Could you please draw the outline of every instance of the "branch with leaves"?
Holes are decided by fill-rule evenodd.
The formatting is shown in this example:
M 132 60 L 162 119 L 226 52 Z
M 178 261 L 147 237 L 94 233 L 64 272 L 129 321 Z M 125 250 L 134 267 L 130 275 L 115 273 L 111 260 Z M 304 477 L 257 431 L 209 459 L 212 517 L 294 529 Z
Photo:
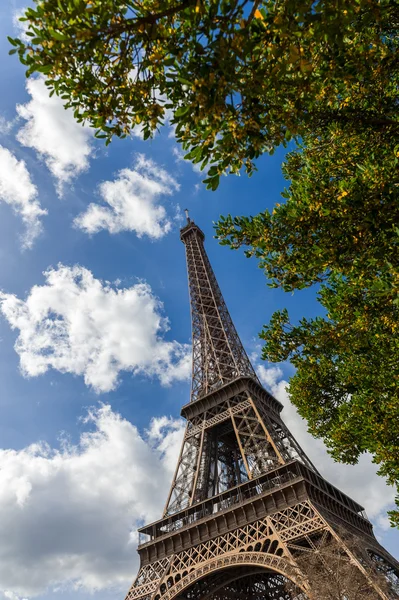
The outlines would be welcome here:
M 397 133 L 398 124 L 396 91 L 397 87 L 397 42 L 395 26 L 399 20 L 398 6 L 388 0 L 321 1 L 316 4 L 301 0 L 254 0 L 139 0 L 35 0 L 35 6 L 27 9 L 23 18 L 29 41 L 9 38 L 29 74 L 41 73 L 46 76 L 49 89 L 62 97 L 80 122 L 88 122 L 108 144 L 113 136 L 126 137 L 138 126 L 147 139 L 164 123 L 166 110 L 171 111 L 177 139 L 187 153 L 187 158 L 205 169 L 212 164 L 205 181 L 209 189 L 216 189 L 222 174 L 239 172 L 243 167 L 252 175 L 257 157 L 312 131 L 321 130 L 330 122 L 346 122 L 349 128 L 358 128 L 366 124 L 374 130 L 389 129 Z
M 355 134 L 340 123 L 325 128 L 323 135 L 306 136 L 300 149 L 289 153 L 282 169 L 290 184 L 283 194 L 283 202 L 276 205 L 272 213 L 266 211 L 254 217 L 225 217 L 218 222 L 217 233 L 222 243 L 234 249 L 244 248 L 248 257 L 255 257 L 272 286 L 291 292 L 319 284 L 318 296 L 323 316 L 291 323 L 287 310 L 277 311 L 259 336 L 265 341 L 262 358 L 275 362 L 290 360 L 297 371 L 290 381 L 290 396 L 302 417 L 306 419 L 311 434 L 324 440 L 334 459 L 354 465 L 362 453 L 371 453 L 381 475 L 399 490 L 399 171 L 399 141 L 391 133 L 380 131 L 377 135 L 370 127 Z M 399 526 L 399 509 L 391 513 L 392 523 Z

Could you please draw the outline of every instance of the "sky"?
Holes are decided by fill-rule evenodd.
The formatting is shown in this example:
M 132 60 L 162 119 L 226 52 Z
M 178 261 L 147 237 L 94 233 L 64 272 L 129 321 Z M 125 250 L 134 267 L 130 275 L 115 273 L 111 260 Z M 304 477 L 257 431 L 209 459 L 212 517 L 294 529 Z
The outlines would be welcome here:
M 364 505 L 378 538 L 392 554 L 399 558 L 399 533 L 388 526 L 386 512 L 392 505 L 394 493 L 378 475 L 369 457 L 364 455 L 356 466 L 334 464 L 322 443 L 307 435 L 306 426 L 289 401 L 286 384 L 294 369 L 288 364 L 272 365 L 261 362 L 258 333 L 275 310 L 287 307 L 293 320 L 319 315 L 315 289 L 289 294 L 270 289 L 256 262 L 217 244 L 212 226 L 221 214 L 255 214 L 278 201 L 285 184 L 281 174 L 282 151 L 258 160 L 258 172 L 252 177 L 224 177 L 217 192 L 206 191 L 199 173 L 183 160 L 168 125 L 154 140 L 144 142 L 139 136 L 113 142 L 107 149 L 91 130 L 77 125 L 56 97 L 49 99 L 41 78 L 25 79 L 24 69 L 15 56 L 9 56 L 6 35 L 15 35 L 14 18 L 25 3 L 5 0 L 0 5 L 0 67 L 1 71 L 0 128 L 0 600 L 51 600 L 124 598 L 138 568 L 136 527 L 160 517 L 173 475 L 183 432 L 180 409 L 190 398 L 191 327 L 184 248 L 179 238 L 185 208 L 206 234 L 206 248 L 235 325 L 264 385 L 284 404 L 283 418 L 324 477 Z

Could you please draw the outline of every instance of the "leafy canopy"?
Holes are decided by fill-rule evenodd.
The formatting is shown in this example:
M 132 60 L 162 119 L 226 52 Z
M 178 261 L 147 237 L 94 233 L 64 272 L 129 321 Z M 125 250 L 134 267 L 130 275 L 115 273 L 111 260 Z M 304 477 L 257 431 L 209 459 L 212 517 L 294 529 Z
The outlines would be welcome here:
M 273 286 L 292 291 L 320 283 L 318 295 L 325 316 L 292 324 L 286 310 L 276 312 L 260 334 L 265 341 L 263 358 L 273 361 L 291 360 L 297 371 L 290 383 L 290 398 L 307 421 L 311 434 L 324 440 L 335 459 L 354 464 L 363 452 L 370 452 L 389 483 L 399 488 L 399 349 L 399 142 L 392 132 L 366 129 L 355 135 L 352 128 L 335 124 L 325 128 L 323 135 L 307 136 L 302 148 L 288 154 L 283 171 L 291 186 L 282 194 L 286 202 L 276 206 L 271 214 L 267 211 L 254 217 L 229 217 L 220 219 L 217 232 L 223 243 L 233 248 L 247 247 L 247 256 L 255 256 Z M 399 524 L 399 510 L 391 514 L 393 523 Z
M 27 9 L 24 17 L 27 41 L 9 38 L 30 76 L 34 72 L 46 75 L 48 88 L 63 98 L 79 120 L 89 122 L 108 143 L 114 135 L 124 137 L 138 126 L 148 139 L 171 113 L 177 139 L 187 152 L 186 157 L 204 168 L 212 163 L 206 181 L 209 188 L 216 189 L 221 173 L 236 173 L 244 166 L 250 175 L 254 168 L 254 159 L 295 137 L 331 121 L 351 122 L 355 127 L 364 123 L 387 127 L 396 117 L 397 106 L 383 91 L 393 85 L 390 73 L 397 60 L 389 32 L 398 20 L 397 5 L 389 0 L 254 0 L 38 0 L 34 0 L 35 6 Z

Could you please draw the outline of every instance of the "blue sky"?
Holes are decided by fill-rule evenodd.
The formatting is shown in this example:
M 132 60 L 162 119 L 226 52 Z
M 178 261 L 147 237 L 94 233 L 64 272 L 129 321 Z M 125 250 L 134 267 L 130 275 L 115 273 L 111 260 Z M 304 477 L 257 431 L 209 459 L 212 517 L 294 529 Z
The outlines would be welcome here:
M 366 506 L 380 540 L 394 555 L 399 556 L 399 534 L 387 528 L 385 513 L 394 495 L 375 474 L 375 469 L 366 456 L 356 467 L 336 465 L 327 456 L 322 443 L 307 437 L 306 428 L 289 403 L 284 382 L 292 372 L 290 365 L 260 365 L 258 333 L 275 309 L 287 307 L 293 319 L 315 316 L 319 310 L 313 289 L 292 295 L 269 289 L 256 263 L 219 245 L 213 238 L 213 223 L 222 214 L 254 214 L 275 204 L 285 183 L 279 171 L 284 152 L 260 159 L 255 177 L 223 177 L 218 192 L 206 192 L 199 174 L 176 155 L 177 147 L 167 128 L 150 143 L 137 138 L 113 142 L 107 149 L 67 118 L 56 99 L 48 106 L 40 80 L 27 86 L 23 68 L 15 57 L 9 57 L 6 35 L 14 35 L 13 14 L 25 4 L 6 0 L 0 8 L 0 62 L 2 89 L 0 108 L 0 283 L 3 315 L 0 319 L 0 488 L 0 540 L 0 599 L 87 597 L 88 590 L 98 600 L 124 596 L 136 572 L 135 530 L 142 521 L 159 517 L 172 475 L 181 437 L 180 408 L 189 398 L 189 368 L 190 320 L 184 249 L 178 237 L 184 207 L 206 233 L 206 247 L 236 327 L 266 386 L 286 405 L 286 421 L 324 475 Z

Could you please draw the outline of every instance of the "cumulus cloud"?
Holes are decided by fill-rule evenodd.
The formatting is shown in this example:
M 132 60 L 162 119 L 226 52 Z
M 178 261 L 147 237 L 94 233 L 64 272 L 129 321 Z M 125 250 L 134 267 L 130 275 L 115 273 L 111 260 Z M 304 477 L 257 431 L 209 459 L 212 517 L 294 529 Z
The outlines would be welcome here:
M 99 187 L 99 192 L 106 205 L 91 203 L 85 212 L 79 215 L 75 220 L 75 225 L 91 235 L 105 228 L 112 234 L 124 231 L 133 231 L 140 237 L 146 235 L 152 238 L 160 238 L 170 231 L 171 221 L 164 206 L 159 202 L 161 197 L 171 194 L 179 189 L 179 185 L 173 177 L 164 169 L 143 155 L 138 154 L 133 170 L 126 168 L 119 171 L 115 180 L 102 182 Z
M 164 418 L 152 420 L 148 432 L 140 434 L 136 427 L 112 411 L 110 407 L 104 405 L 99 408 L 90 410 L 85 421 L 87 428 L 76 447 L 62 443 L 60 449 L 54 449 L 43 443 L 34 444 L 21 450 L 0 449 L 0 598 L 16 600 L 20 597 L 30 597 L 46 590 L 72 588 L 92 591 L 116 586 L 120 597 L 126 592 L 138 567 L 136 527 L 160 517 L 172 478 L 183 434 L 182 421 Z
M 0 115 L 0 134 L 3 135 L 7 135 L 11 132 L 14 125 L 15 124 L 15 120 L 8 120 L 2 115 Z
M 23 145 L 34 149 L 43 160 L 56 180 L 57 184 L 57 192 L 61 195 L 66 184 L 70 184 L 75 177 L 88 169 L 92 149 L 91 144 L 92 134 L 89 128 L 83 127 L 75 121 L 72 111 L 65 110 L 62 99 L 55 95 L 49 98 L 49 92 L 44 82 L 44 78 L 41 77 L 27 80 L 26 87 L 28 92 L 31 96 L 31 100 L 25 104 L 17 105 L 17 114 L 27 122 L 17 133 L 17 140 Z
M 395 494 L 394 489 L 386 484 L 384 479 L 376 474 L 377 469 L 376 465 L 372 463 L 370 455 L 366 454 L 361 456 L 357 465 L 346 465 L 334 462 L 322 441 L 314 438 L 308 433 L 305 421 L 301 418 L 296 409 L 290 401 L 287 388 L 288 384 L 283 378 L 283 371 L 278 367 L 266 367 L 262 365 L 257 365 L 257 372 L 261 381 L 265 386 L 284 406 L 282 418 L 310 459 L 315 466 L 327 480 L 364 506 L 369 517 L 381 528 L 388 529 L 389 523 L 385 513 L 393 505 Z
M 165 340 L 165 335 L 169 327 L 168 319 L 162 315 L 162 304 L 146 283 L 139 282 L 129 288 L 119 289 L 109 283 L 96 279 L 90 271 L 80 266 L 71 267 L 60 265 L 55 269 L 50 269 L 44 273 L 46 284 L 32 287 L 26 299 L 20 299 L 12 294 L 0 292 L 0 310 L 13 328 L 19 331 L 14 350 L 19 354 L 21 371 L 26 376 L 35 376 L 45 373 L 50 367 L 61 372 L 84 376 L 85 383 L 99 392 L 107 392 L 117 387 L 119 372 L 124 371 L 157 377 L 163 385 L 188 378 L 190 371 L 190 346 L 174 341 Z
M 19 160 L 7 149 L 0 145 L 0 199 L 11 206 L 14 212 L 21 217 L 26 227 L 26 231 L 22 239 L 23 247 L 30 248 L 42 229 L 41 217 L 48 212 L 41 208 L 38 198 L 38 190 L 31 180 L 25 161 Z
M 0 590 L 0 600 L 26 600 L 28 599 L 23 599 L 17 595 L 13 592 L 8 590 L 4 592 Z
M 14 11 L 12 19 L 13 23 L 13 26 L 17 33 L 19 38 L 25 42 L 29 42 L 30 38 L 27 34 L 28 29 L 29 25 L 27 21 L 21 21 L 20 19 L 24 17 L 26 8 L 27 7 Z

